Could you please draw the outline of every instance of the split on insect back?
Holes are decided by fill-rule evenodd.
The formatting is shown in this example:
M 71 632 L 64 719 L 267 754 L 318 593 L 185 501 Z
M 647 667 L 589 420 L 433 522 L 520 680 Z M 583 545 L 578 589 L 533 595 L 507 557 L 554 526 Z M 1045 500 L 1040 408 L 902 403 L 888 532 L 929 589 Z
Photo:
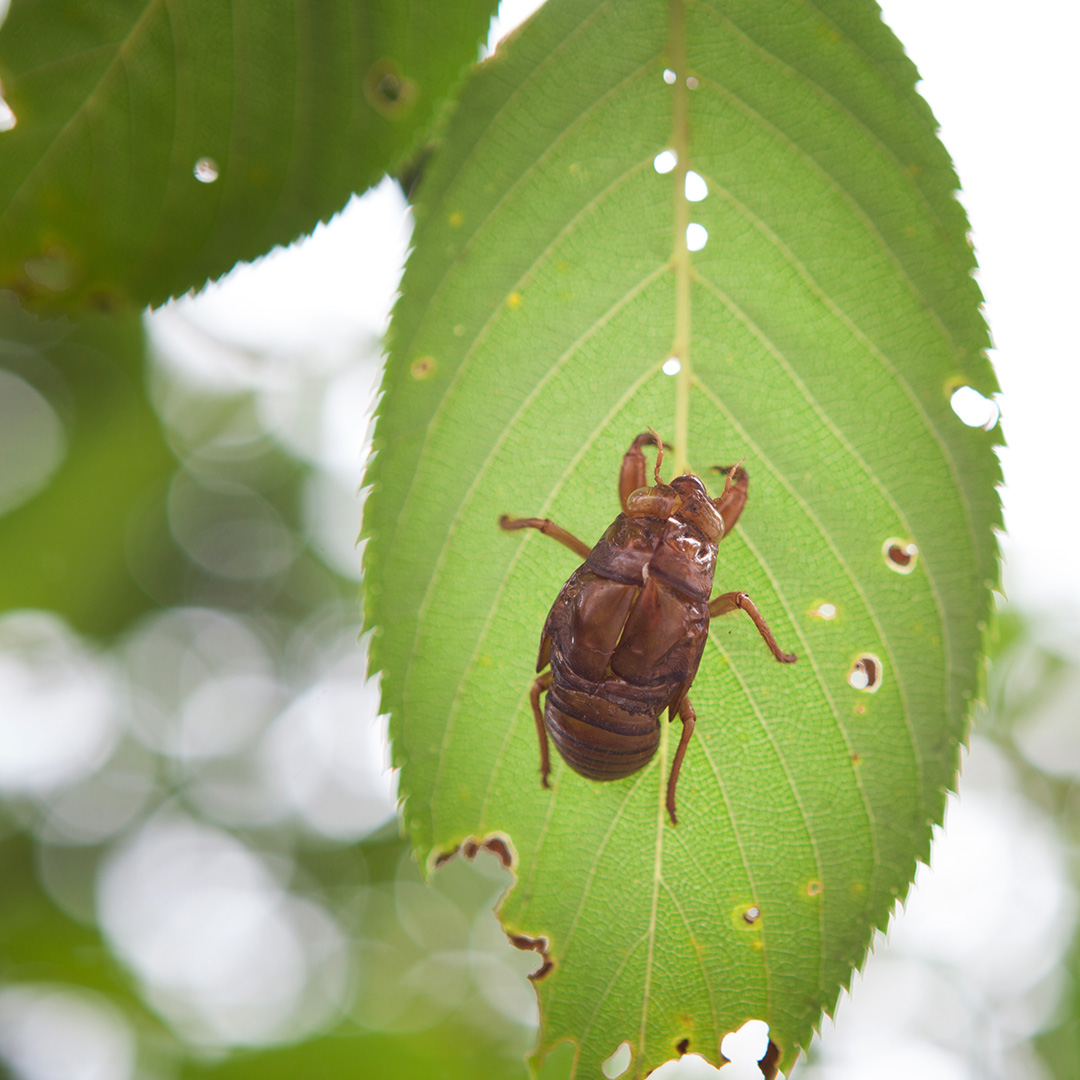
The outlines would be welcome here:
M 543 943 L 537 1062 L 562 1040 L 573 1044 L 576 1074 L 592 1078 L 625 1041 L 634 1078 L 689 1049 L 718 1065 L 725 1037 L 753 1018 L 770 1026 L 763 1070 L 788 1071 L 909 885 L 950 789 L 978 678 L 981 632 L 996 571 L 996 433 L 963 425 L 943 390 L 956 376 L 990 394 L 994 387 L 956 178 L 914 87 L 916 74 L 872 3 L 644 4 L 629 0 L 550 0 L 471 80 L 417 191 L 415 243 L 395 312 L 365 513 L 365 601 L 409 834 L 424 867 L 473 838 L 503 837 L 516 858 L 499 919 L 515 941 Z M 675 443 L 667 454 L 650 426 Z
M 796 655 L 783 652 L 750 597 L 743 591 L 726 592 L 710 600 L 719 542 L 734 526 L 748 499 L 749 477 L 739 464 L 726 468 L 723 494 L 711 500 L 702 481 L 689 472 L 665 484 L 661 477 L 664 444 L 652 429 L 635 437 L 622 461 L 617 484 L 622 511 L 592 548 L 549 519 L 500 517 L 504 530 L 538 529 L 585 559 L 562 588 L 549 613 L 542 632 L 537 670 L 530 697 L 539 739 L 541 780 L 549 788 L 549 733 L 565 763 L 582 776 L 595 780 L 618 780 L 637 772 L 655 755 L 659 742 L 661 713 L 681 719 L 682 733 L 667 783 L 666 806 L 672 825 L 677 821 L 675 786 L 697 718 L 688 696 L 704 651 L 710 618 L 740 609 L 749 615 L 777 661 L 792 664 Z M 657 448 L 653 487 L 646 486 L 646 461 L 641 447 L 649 442 Z

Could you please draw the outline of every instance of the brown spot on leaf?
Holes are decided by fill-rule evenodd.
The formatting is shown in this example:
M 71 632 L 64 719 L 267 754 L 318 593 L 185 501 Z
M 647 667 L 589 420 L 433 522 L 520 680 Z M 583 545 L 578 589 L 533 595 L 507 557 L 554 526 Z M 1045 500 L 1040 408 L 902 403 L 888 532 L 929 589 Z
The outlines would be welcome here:
M 766 1052 L 763 1057 L 759 1060 L 758 1065 L 761 1072 L 765 1080 L 774 1080 L 778 1070 L 778 1064 L 780 1057 L 780 1048 L 770 1039 Z
M 511 851 L 507 842 L 500 837 L 496 836 L 488 837 L 484 842 L 483 847 L 495 854 L 505 869 L 511 869 L 513 865 L 513 857 Z
M 541 980 L 547 976 L 554 966 L 553 961 L 548 956 L 547 950 L 549 945 L 548 939 L 544 937 L 535 938 L 521 934 L 507 934 L 512 945 L 521 950 L 534 950 L 542 957 L 542 962 L 539 968 L 527 976 L 530 980 L 536 982 Z
M 882 683 L 882 668 L 881 661 L 874 655 L 866 653 L 861 655 L 856 659 L 848 673 L 847 681 L 853 688 L 870 693 L 876 692 Z
M 918 546 L 911 541 L 890 537 L 883 542 L 882 553 L 887 566 L 898 573 L 907 574 L 914 570 L 919 551 Z
M 368 101 L 375 110 L 389 119 L 397 119 L 409 111 L 417 96 L 417 87 L 415 82 L 402 74 L 396 60 L 384 59 L 375 63 L 366 75 L 364 82 L 364 92 Z
M 471 861 L 483 850 L 491 852 L 505 869 L 512 869 L 516 860 L 508 839 L 501 834 L 491 834 L 479 841 L 474 837 L 467 837 L 457 848 L 439 853 L 435 858 L 434 865 L 437 869 L 460 853 Z
M 676 1049 L 680 1057 L 686 1054 L 689 1050 L 690 1042 L 689 1038 L 683 1037 L 676 1045 Z
M 415 379 L 422 380 L 430 376 L 434 371 L 436 367 L 436 363 L 434 358 L 430 356 L 426 356 L 417 359 L 413 362 L 410 368 L 410 372 Z

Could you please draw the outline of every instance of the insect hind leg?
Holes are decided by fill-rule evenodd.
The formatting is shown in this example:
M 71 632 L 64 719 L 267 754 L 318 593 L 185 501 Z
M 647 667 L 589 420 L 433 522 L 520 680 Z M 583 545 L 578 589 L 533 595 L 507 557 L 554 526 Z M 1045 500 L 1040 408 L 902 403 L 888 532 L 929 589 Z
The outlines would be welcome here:
M 696 714 L 687 697 L 683 697 L 678 710 L 678 715 L 682 724 L 682 731 L 680 741 L 674 758 L 668 783 L 666 804 L 670 819 L 673 825 L 677 824 L 676 805 L 676 786 L 681 767 L 690 739 L 694 732 L 696 725 Z
M 734 527 L 747 501 L 748 495 L 749 478 L 746 470 L 742 468 L 741 463 L 733 466 L 713 466 L 716 470 L 726 474 L 724 490 L 720 496 L 712 501 L 724 524 L 725 536 Z
M 771 630 L 749 596 L 742 592 L 729 592 L 716 597 L 709 603 L 710 619 L 738 609 L 744 611 L 754 623 L 760 635 L 776 659 L 782 663 L 793 663 L 797 658 L 795 654 L 784 653 L 780 648 Z
M 543 534 L 554 539 L 576 553 L 583 559 L 587 558 L 591 551 L 590 547 L 567 531 L 549 519 L 531 518 L 512 519 L 507 515 L 502 515 L 499 520 L 501 528 L 508 531 L 530 528 L 536 529 Z
M 530 699 L 536 725 L 540 750 L 542 787 L 549 788 L 550 759 L 547 733 L 540 703 L 541 694 L 549 689 L 553 680 L 553 674 L 549 671 L 538 676 L 531 688 Z

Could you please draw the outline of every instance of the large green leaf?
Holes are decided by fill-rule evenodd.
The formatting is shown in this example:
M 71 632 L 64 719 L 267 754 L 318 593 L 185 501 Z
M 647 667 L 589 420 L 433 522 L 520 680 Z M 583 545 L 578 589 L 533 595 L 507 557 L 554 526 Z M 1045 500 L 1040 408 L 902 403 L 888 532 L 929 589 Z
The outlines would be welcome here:
M 394 322 L 370 479 L 366 597 L 411 836 L 427 865 L 469 836 L 508 835 L 519 879 L 500 912 L 508 932 L 547 939 L 551 972 L 537 983 L 543 1016 L 538 1057 L 565 1038 L 577 1044 L 578 1073 L 590 1077 L 624 1039 L 638 1076 L 687 1047 L 717 1063 L 723 1036 L 752 1017 L 767 1021 L 775 1047 L 762 1069 L 788 1068 L 909 885 L 952 784 L 978 674 L 998 523 L 996 433 L 966 428 L 949 408 L 957 384 L 995 390 L 956 178 L 916 84 L 917 74 L 870 0 L 590 0 L 552 0 L 470 85 L 418 201 L 415 243 Z M 752 479 L 750 504 L 720 552 L 716 588 L 748 590 L 798 664 L 780 668 L 742 615 L 716 622 L 692 694 L 699 722 L 679 783 L 680 824 L 670 827 L 663 806 L 671 736 L 643 772 L 616 783 L 589 782 L 557 763 L 551 792 L 541 789 L 529 694 L 543 617 L 576 559 L 537 533 L 500 533 L 498 514 L 549 516 L 591 543 L 614 517 L 617 464 L 630 439 L 652 424 L 696 473 L 743 457 Z M 882 682 L 873 693 L 848 682 L 862 655 L 878 657 Z M 691 205 L 683 195 L 687 167 L 705 179 L 708 197 Z M 904 568 L 885 558 L 891 540 L 919 549 Z M 704 249 L 686 251 L 687 220 L 708 229 Z M 658 176 L 653 157 L 670 147 L 681 159 L 672 173 Z M 683 364 L 675 378 L 661 371 L 674 352 Z
M 451 4 L 420 0 L 171 0 L 15 0 L 0 33 L 0 83 L 18 124 L 0 135 L 0 283 L 42 303 L 111 305 L 125 298 L 157 304 L 307 231 L 412 153 L 485 34 L 495 0 L 465 0 Z M 204 158 L 213 163 L 217 182 L 199 183 L 194 172 Z

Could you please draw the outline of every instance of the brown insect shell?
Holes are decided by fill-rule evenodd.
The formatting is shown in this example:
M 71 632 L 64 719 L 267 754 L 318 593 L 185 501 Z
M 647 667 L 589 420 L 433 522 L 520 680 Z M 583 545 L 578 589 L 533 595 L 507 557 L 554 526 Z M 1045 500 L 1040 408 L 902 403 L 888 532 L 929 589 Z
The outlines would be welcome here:
M 639 489 L 627 497 L 627 511 L 618 516 L 563 587 L 548 616 L 542 637 L 538 671 L 550 661 L 553 678 L 544 709 L 544 724 L 561 755 L 575 771 L 590 778 L 608 780 L 630 775 L 652 758 L 659 740 L 659 716 L 666 708 L 676 712 L 696 673 L 708 632 L 708 604 L 722 523 L 701 482 L 690 474 L 665 485 Z
M 639 489 L 628 496 L 626 513 L 619 515 L 594 547 L 583 568 L 611 581 L 642 587 L 650 575 L 657 578 L 692 600 L 708 602 L 712 588 L 718 543 L 723 533 L 723 523 L 701 481 L 690 473 L 675 479 L 672 484 Z
M 622 636 L 621 652 L 627 662 L 638 653 L 631 679 L 653 681 L 646 675 L 650 665 L 659 662 L 687 633 L 696 638 L 701 624 L 707 634 L 707 606 L 713 583 L 718 541 L 724 527 L 701 481 L 689 474 L 667 485 L 638 489 L 627 498 L 627 512 L 619 514 L 593 548 L 586 561 L 564 586 L 545 623 L 537 669 L 541 671 L 551 659 L 552 634 L 574 653 L 569 665 L 588 682 L 602 681 Z M 637 594 L 644 588 L 646 594 L 627 624 Z M 697 665 L 695 657 L 686 673 L 692 676 Z M 648 581 L 665 586 L 659 594 Z

